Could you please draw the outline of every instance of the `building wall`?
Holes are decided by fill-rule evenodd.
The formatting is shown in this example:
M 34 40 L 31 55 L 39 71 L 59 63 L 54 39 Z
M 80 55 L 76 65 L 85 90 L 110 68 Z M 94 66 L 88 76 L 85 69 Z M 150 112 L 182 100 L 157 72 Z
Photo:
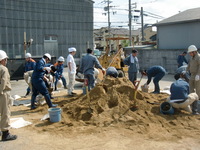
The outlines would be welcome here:
M 175 73 L 177 68 L 178 68 L 177 59 L 178 55 L 188 50 L 173 50 L 167 49 L 163 50 L 155 49 L 138 49 L 138 57 L 140 68 L 141 69 L 147 69 L 152 66 L 157 65 L 163 66 L 166 70 L 168 73 L 173 74 Z M 125 49 L 126 58 L 131 52 L 131 49 Z M 188 60 L 191 58 L 187 55 L 186 54 L 186 59 Z
M 34 56 L 41 56 L 48 51 L 52 55 L 57 57 L 61 55 L 66 57 L 68 53 L 67 49 L 70 47 L 77 47 L 77 52 L 76 57 L 80 57 L 83 52 L 89 47 L 93 47 L 93 2 L 89 0 L 39 0 L 1 0 L 0 6 L 1 10 L 0 17 L 0 49 L 5 50 L 8 54 L 10 58 L 19 58 L 24 56 L 24 32 L 26 32 L 26 42 L 31 38 L 33 39 L 33 44 L 26 50 Z
M 158 26 L 157 29 L 157 38 L 158 48 L 161 49 L 187 49 L 189 45 L 195 44 L 199 49 L 200 47 L 200 42 L 199 38 L 200 32 L 200 22 L 195 22 L 191 23 L 178 24 L 170 25 L 166 25 Z

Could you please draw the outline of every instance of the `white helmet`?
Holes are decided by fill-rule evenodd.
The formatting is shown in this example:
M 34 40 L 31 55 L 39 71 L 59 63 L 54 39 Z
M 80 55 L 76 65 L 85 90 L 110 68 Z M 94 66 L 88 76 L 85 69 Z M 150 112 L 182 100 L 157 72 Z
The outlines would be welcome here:
M 8 58 L 8 57 L 5 51 L 1 50 L 0 51 L 0 61 L 6 58 Z
M 190 45 L 188 48 L 188 53 L 192 52 L 197 51 L 197 49 L 195 45 Z
M 57 83 L 57 87 L 60 88 L 62 87 L 63 83 L 61 79 L 59 79 Z
M 31 58 L 32 57 L 30 53 L 26 53 L 25 56 L 25 58 Z
M 58 61 L 63 62 L 64 62 L 64 57 L 60 56 L 58 59 Z
M 51 55 L 49 53 L 45 53 L 44 56 L 48 57 L 49 59 L 50 61 L 51 59 Z
M 72 47 L 67 49 L 69 50 L 67 51 L 71 52 L 75 51 L 76 53 L 76 48 Z

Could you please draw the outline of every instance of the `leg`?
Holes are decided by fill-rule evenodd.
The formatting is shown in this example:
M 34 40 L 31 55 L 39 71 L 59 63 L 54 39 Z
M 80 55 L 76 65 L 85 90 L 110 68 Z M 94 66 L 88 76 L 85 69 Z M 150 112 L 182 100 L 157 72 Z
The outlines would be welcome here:
M 64 88 L 65 88 L 66 90 L 67 86 L 66 80 L 64 76 L 62 76 L 61 79 L 63 83 Z
M 31 109 L 35 109 L 36 108 L 35 104 L 36 96 L 40 93 L 38 91 L 34 86 L 34 84 L 32 84 L 32 90 L 31 103 Z
M 165 73 L 160 73 L 158 74 L 157 74 L 153 80 L 155 88 L 154 93 L 160 93 L 159 81 L 164 77 Z
M 68 73 L 69 80 L 68 87 L 68 94 L 71 95 L 72 95 L 73 89 L 74 91 L 75 79 L 75 74 L 72 74 Z
M 189 82 L 190 89 L 189 87 L 190 93 L 194 93 L 195 91 L 195 80 L 190 79 Z
M 55 86 L 55 92 L 57 89 L 57 85 L 58 79 L 57 76 L 54 84 Z

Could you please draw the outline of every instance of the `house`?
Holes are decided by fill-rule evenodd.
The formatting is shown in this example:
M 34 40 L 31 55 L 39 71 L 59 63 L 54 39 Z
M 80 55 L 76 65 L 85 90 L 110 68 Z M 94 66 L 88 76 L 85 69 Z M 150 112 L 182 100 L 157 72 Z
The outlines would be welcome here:
M 200 37 L 199 39 L 200 33 L 200 8 L 193 8 L 195 9 L 190 9 L 179 13 L 155 24 L 156 27 L 157 25 L 157 41 L 158 49 L 187 49 L 189 45 L 193 44 L 200 48 Z
M 118 37 L 127 38 L 126 40 L 122 40 L 118 43 L 115 41 L 111 41 L 111 48 L 112 50 L 117 48 L 118 46 L 118 44 L 122 44 L 122 46 L 128 46 L 129 44 L 129 31 L 128 29 L 120 28 L 111 28 L 110 31 L 110 38 L 116 38 Z M 94 34 L 94 44 L 95 44 L 97 49 L 104 50 L 106 46 L 106 40 L 109 36 L 108 28 L 103 27 L 99 29 L 94 29 L 93 36 Z M 134 43 L 135 44 L 139 44 L 139 32 L 141 31 L 137 30 L 133 30 L 135 31 L 132 31 L 132 36 Z

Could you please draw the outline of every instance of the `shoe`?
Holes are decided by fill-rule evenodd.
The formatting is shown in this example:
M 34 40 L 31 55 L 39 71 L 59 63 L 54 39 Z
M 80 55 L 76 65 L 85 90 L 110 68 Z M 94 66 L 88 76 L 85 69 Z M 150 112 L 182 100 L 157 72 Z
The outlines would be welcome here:
M 64 89 L 69 89 L 66 87 L 64 87 Z
M 71 92 L 71 94 L 76 95 L 77 95 L 77 93 Z
M 192 112 L 193 115 L 199 115 L 199 113 L 197 112 Z
M 17 136 L 15 135 L 10 134 L 8 130 L 7 131 L 3 131 L 2 134 L 2 141 L 16 140 L 17 138 Z
M 38 107 L 34 106 L 32 107 L 31 105 L 31 110 L 33 110 L 37 108 Z
M 50 99 L 54 99 L 54 97 L 50 96 Z
M 52 107 L 57 107 L 59 105 L 57 104 L 52 104 L 51 108 Z
M 160 94 L 160 92 L 154 91 L 155 92 L 150 92 L 153 94 Z

